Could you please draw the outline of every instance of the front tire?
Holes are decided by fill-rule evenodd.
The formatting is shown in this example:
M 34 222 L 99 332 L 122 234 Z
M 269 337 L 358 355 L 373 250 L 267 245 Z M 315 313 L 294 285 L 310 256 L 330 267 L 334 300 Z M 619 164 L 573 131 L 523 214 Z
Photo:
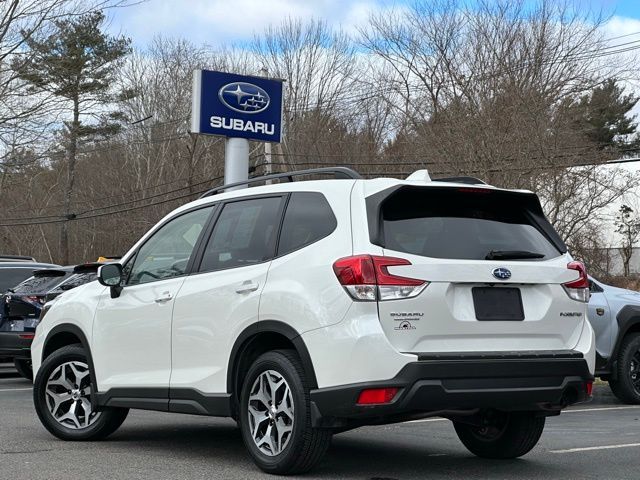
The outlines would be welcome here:
M 312 428 L 308 380 L 300 361 L 295 352 L 288 350 L 279 350 L 265 353 L 254 362 L 245 376 L 238 406 L 240 426 L 244 443 L 255 463 L 265 472 L 275 474 L 298 474 L 308 471 L 319 462 L 327 450 L 331 440 L 332 432 L 327 429 Z
M 482 458 L 501 459 L 511 459 L 526 455 L 538 442 L 545 426 L 545 418 L 537 416 L 530 412 L 495 412 L 488 420 L 487 425 L 479 426 L 454 422 L 454 426 L 459 439 L 470 452 Z
M 20 376 L 33 382 L 33 375 L 32 364 L 30 359 L 17 359 L 17 357 L 14 361 L 14 365 Z
M 119 408 L 106 408 L 100 411 L 93 411 L 91 397 L 95 392 L 95 386 L 92 382 L 86 354 L 80 345 L 69 345 L 54 352 L 44 360 L 35 378 L 33 393 L 35 409 L 44 427 L 55 436 L 64 440 L 81 441 L 102 439 L 116 431 L 126 418 L 129 409 Z

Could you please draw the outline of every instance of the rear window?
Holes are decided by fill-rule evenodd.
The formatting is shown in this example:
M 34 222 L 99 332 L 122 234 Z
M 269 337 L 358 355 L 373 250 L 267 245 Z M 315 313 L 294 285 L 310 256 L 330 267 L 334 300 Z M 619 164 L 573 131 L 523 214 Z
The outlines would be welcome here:
M 33 268 L 2 268 L 0 271 L 0 294 L 4 293 L 9 289 L 15 287 L 23 281 L 33 275 Z
M 52 290 L 48 293 L 58 294 L 63 292 L 77 287 L 93 281 L 97 279 L 97 272 L 86 272 L 84 273 L 77 273 L 71 276 L 62 283 L 58 285 Z
M 547 230 L 551 227 L 541 214 L 532 208 L 532 196 L 508 192 L 491 191 L 469 188 L 452 189 L 434 188 L 426 189 L 415 188 L 400 190 L 390 196 L 381 205 L 381 235 L 384 248 L 429 257 L 455 259 L 484 260 L 492 252 L 503 252 L 524 251 L 540 254 L 539 258 L 530 258 L 526 260 L 542 260 L 559 256 L 560 251 L 549 238 Z
M 54 287 L 70 276 L 71 272 L 66 272 L 64 276 L 44 276 L 32 277 L 23 282 L 14 289 L 14 293 L 25 294 L 46 294 Z

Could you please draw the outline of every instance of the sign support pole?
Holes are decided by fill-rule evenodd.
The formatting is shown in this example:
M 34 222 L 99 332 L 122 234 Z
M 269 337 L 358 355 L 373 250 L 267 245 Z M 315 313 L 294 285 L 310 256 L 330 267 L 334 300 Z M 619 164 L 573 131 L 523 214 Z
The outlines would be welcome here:
M 231 137 L 225 140 L 225 160 L 224 183 L 227 184 L 248 180 L 249 160 L 249 143 L 248 139 Z M 245 185 L 232 188 L 227 190 L 228 191 L 239 189 L 248 187 Z
M 232 73 L 196 69 L 193 73 L 191 125 L 190 132 L 194 134 L 218 135 L 226 138 L 225 145 L 224 184 L 246 182 L 249 178 L 249 140 L 265 142 L 266 172 L 272 172 L 271 143 L 280 143 L 282 138 L 282 120 L 283 80 L 254 76 L 240 75 Z M 246 184 L 226 190 L 246 188 Z

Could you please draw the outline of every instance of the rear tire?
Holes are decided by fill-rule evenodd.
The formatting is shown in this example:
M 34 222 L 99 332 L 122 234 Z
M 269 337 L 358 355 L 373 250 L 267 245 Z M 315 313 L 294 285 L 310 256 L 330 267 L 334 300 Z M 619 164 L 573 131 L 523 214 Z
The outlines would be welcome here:
M 289 350 L 278 350 L 265 353 L 254 362 L 245 376 L 238 406 L 240 428 L 245 445 L 257 466 L 267 473 L 276 474 L 297 474 L 305 472 L 314 467 L 322 458 L 329 446 L 333 434 L 329 429 L 312 428 L 311 421 L 309 386 L 304 370 L 296 353 Z
M 617 398 L 623 402 L 629 404 L 640 404 L 640 333 L 634 333 L 625 337 L 622 342 L 617 358 L 616 375 L 616 380 L 610 379 L 609 384 L 611 389 Z
M 14 365 L 20 376 L 33 382 L 33 375 L 32 364 L 30 359 L 17 359 L 17 357 L 14 361 Z
M 527 454 L 538 442 L 545 426 L 545 417 L 539 417 L 530 412 L 514 412 L 510 413 L 496 412 L 498 414 L 492 418 L 488 425 L 481 427 L 462 423 L 454 422 L 454 426 L 459 439 L 470 452 L 482 458 L 501 459 L 512 459 Z
M 33 393 L 35 409 L 44 427 L 53 435 L 64 440 L 79 441 L 96 440 L 104 438 L 116 431 L 124 421 L 128 413 L 127 408 L 106 408 L 96 412 L 91 405 L 91 396 L 95 394 L 96 388 L 92 382 L 87 357 L 83 348 L 78 345 L 69 345 L 54 352 L 44 360 L 35 378 Z

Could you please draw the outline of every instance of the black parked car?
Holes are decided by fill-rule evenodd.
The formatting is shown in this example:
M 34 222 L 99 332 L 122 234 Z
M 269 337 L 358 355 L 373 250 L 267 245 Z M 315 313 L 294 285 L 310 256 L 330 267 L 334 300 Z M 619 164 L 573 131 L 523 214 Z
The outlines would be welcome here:
M 32 272 L 32 276 L 13 288 L 8 289 L 0 299 L 0 357 L 13 357 L 15 366 L 19 373 L 25 378 L 32 379 L 30 348 L 39 319 L 41 309 L 46 302 L 52 300 L 66 291 L 96 279 L 97 269 L 100 264 L 95 263 L 75 266 L 40 269 Z

